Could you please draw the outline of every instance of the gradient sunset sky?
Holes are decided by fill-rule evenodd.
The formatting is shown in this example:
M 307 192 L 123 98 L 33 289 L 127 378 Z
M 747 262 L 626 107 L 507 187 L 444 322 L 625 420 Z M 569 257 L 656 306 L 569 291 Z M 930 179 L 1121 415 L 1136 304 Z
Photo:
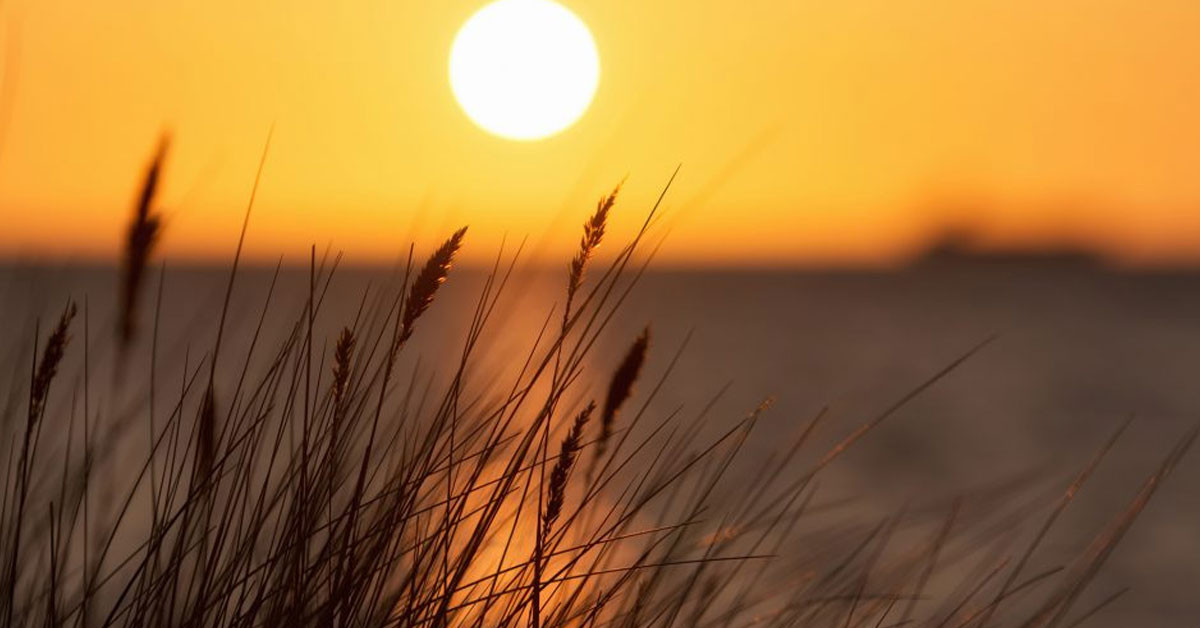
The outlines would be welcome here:
M 971 228 L 990 246 L 1088 245 L 1133 263 L 1200 261 L 1200 3 L 1195 0 L 719 0 L 566 1 L 594 33 L 602 62 L 599 89 L 590 109 L 571 129 L 543 141 L 520 143 L 491 136 L 474 126 L 455 103 L 447 81 L 448 52 L 456 31 L 483 1 L 335 0 L 7 0 L 0 8 L 5 96 L 0 103 L 0 258 L 103 259 L 114 257 L 144 165 L 163 129 L 174 137 L 162 200 L 168 223 L 161 251 L 170 258 L 226 260 L 234 244 L 260 151 L 273 123 L 274 137 L 247 243 L 250 257 L 265 260 L 284 254 L 304 260 L 310 243 L 344 249 L 352 262 L 392 261 L 411 239 L 430 243 L 461 223 L 471 225 L 470 254 L 488 258 L 503 236 L 549 242 L 548 252 L 568 251 L 596 198 L 629 175 L 613 229 L 629 232 L 677 165 L 683 168 L 667 203 L 670 236 L 661 256 L 667 264 L 889 263 L 906 258 L 947 227 Z

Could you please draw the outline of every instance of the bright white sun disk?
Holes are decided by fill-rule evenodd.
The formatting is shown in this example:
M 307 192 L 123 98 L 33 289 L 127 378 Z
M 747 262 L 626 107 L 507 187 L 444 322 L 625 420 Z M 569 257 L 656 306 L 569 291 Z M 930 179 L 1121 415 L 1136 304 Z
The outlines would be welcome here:
M 480 9 L 460 29 L 452 46 L 449 65 L 450 83 L 456 98 L 468 117 L 487 131 L 509 139 L 534 140 L 553 135 L 574 123 L 585 111 L 593 98 L 599 78 L 599 59 L 593 39 L 586 25 L 565 7 L 549 0 L 498 0 Z

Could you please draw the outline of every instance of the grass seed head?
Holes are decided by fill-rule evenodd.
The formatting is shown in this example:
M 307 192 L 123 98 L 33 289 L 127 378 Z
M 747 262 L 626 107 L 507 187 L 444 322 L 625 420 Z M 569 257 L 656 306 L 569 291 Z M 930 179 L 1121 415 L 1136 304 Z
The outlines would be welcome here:
M 598 202 L 595 212 L 583 225 L 583 230 L 578 251 L 569 264 L 568 303 L 572 300 L 582 283 L 587 262 L 602 242 L 605 232 L 609 213 L 614 204 L 620 189 L 620 184 L 613 191 Z
M 445 281 L 452 266 L 455 255 L 461 246 L 467 227 L 464 226 L 457 231 L 432 254 L 420 271 L 411 287 L 405 304 L 399 341 L 403 342 L 411 336 L 415 323 L 431 304 L 439 287 Z
M 168 139 L 164 136 L 160 142 L 156 152 L 147 169 L 133 215 L 127 229 L 123 254 L 118 322 L 118 338 L 122 351 L 132 342 L 137 330 L 137 303 L 146 272 L 147 265 L 161 232 L 161 218 L 155 211 L 155 204 L 168 146 Z
M 611 379 L 601 417 L 601 436 L 598 445 L 598 455 L 603 454 L 607 447 L 618 412 L 631 395 L 644 363 L 649 346 L 650 330 L 647 326 L 630 347 Z
M 590 402 L 576 417 L 569 432 L 562 442 L 557 460 L 551 474 L 548 499 L 543 519 L 543 537 L 548 537 L 554 523 L 561 513 L 565 498 L 567 482 L 579 449 L 583 431 L 596 407 L 595 402 Z
M 77 308 L 74 302 L 69 302 L 61 315 L 57 324 L 49 336 L 40 361 L 37 366 L 31 387 L 31 394 L 28 414 L 27 429 L 32 430 L 41 416 L 48 398 L 51 383 L 55 377 L 69 341 L 69 327 L 77 312 Z

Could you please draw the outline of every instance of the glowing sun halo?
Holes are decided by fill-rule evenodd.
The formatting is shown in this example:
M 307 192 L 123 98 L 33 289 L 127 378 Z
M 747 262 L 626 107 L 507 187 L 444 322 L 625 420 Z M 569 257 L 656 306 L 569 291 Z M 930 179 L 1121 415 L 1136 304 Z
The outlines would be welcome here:
M 498 0 L 479 9 L 459 30 L 451 49 L 449 68 L 450 83 L 455 97 L 467 115 L 482 128 L 498 136 L 516 140 L 536 140 L 555 134 L 574 123 L 587 109 L 595 92 L 599 76 L 599 59 L 593 39 L 586 25 L 568 9 L 550 0 Z

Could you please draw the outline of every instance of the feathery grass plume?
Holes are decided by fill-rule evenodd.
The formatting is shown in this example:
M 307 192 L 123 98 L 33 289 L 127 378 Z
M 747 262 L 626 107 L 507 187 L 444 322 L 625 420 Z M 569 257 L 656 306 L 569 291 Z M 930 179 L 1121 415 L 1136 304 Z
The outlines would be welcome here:
M 597 445 L 597 459 L 601 458 L 606 451 L 616 417 L 621 407 L 630 396 L 645 360 L 650 338 L 650 329 L 646 327 L 632 345 L 612 377 L 607 393 L 601 418 L 601 435 Z
M 601 199 L 597 204 L 595 212 L 584 224 L 579 249 L 569 264 L 569 269 L 567 297 L 563 323 L 565 328 L 568 320 L 573 299 L 583 281 L 586 263 L 598 248 L 604 236 L 609 213 L 621 188 L 619 183 L 611 193 Z
M 353 331 L 345 326 L 339 335 L 335 350 L 332 387 L 335 409 L 340 407 L 344 398 L 350 375 L 352 359 L 356 341 Z
M 583 431 L 595 409 L 596 405 L 593 400 L 577 415 L 568 434 L 561 443 L 560 452 L 551 474 L 546 507 L 543 517 L 543 539 L 548 538 L 554 523 L 560 515 L 565 499 L 565 493 L 567 480 L 579 450 Z
M 12 625 L 16 587 L 21 563 L 22 535 L 28 491 L 31 483 L 32 461 L 36 447 L 35 428 L 44 411 L 52 381 L 55 377 L 69 341 L 68 330 L 77 310 L 73 301 L 68 303 L 56 326 L 47 339 L 40 363 L 35 363 L 31 383 L 28 416 L 16 472 L 14 511 L 11 521 L 12 528 L 11 541 L 7 543 L 8 551 L 8 564 L 2 581 L 6 586 L 8 595 L 2 600 L 5 616 L 4 626 Z M 0 510 L 7 517 L 9 503 L 8 484 L 6 479 L 4 505 Z
M 148 261 L 160 234 L 161 217 L 153 211 L 162 170 L 169 143 L 168 137 L 164 135 L 160 140 L 155 154 L 147 168 L 136 206 L 127 230 L 122 262 L 118 324 L 118 336 L 121 351 L 126 350 L 132 341 L 137 329 L 137 303 Z
M 546 503 L 542 513 L 534 550 L 534 588 L 531 595 L 531 625 L 535 628 L 541 626 L 541 591 L 543 584 L 543 571 L 550 553 L 549 540 L 554 523 L 560 516 L 565 499 L 567 480 L 576 458 L 583 430 L 595 409 L 596 405 L 593 400 L 576 417 L 569 432 L 561 443 L 560 451 L 551 474 Z
M 338 472 L 341 460 L 342 434 L 344 421 L 348 412 L 347 395 L 352 366 L 353 355 L 357 339 L 350 327 L 344 327 L 338 338 L 335 350 L 331 389 L 332 395 L 332 422 L 329 430 L 328 463 L 328 476 L 329 498 L 332 499 L 334 477 Z
M 396 343 L 402 344 L 411 336 L 415 322 L 431 304 L 439 287 L 446 279 L 456 253 L 461 245 L 468 227 L 464 226 L 457 231 L 432 254 L 415 279 L 410 289 L 403 313 L 402 328 Z
M 216 406 L 214 386 L 210 383 L 207 387 L 202 400 L 199 412 L 197 431 L 197 477 L 202 481 L 208 476 L 215 458 L 216 432 Z
M 43 411 L 49 394 L 50 385 L 56 374 L 69 340 L 69 327 L 78 310 L 74 302 L 69 302 L 61 315 L 55 328 L 48 338 L 40 362 L 37 366 L 32 382 L 28 416 L 27 429 L 32 430 Z

